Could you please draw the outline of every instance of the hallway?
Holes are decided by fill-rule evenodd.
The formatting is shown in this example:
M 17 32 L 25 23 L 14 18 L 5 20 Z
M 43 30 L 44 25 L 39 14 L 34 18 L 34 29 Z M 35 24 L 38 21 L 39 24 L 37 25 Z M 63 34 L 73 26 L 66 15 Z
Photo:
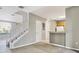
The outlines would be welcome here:
M 48 45 L 50 44 L 40 42 L 38 43 L 27 46 L 25 46 L 23 47 L 10 50 L 6 47 L 6 41 L 2 40 L 4 41 L 0 41 L 0 53 L 77 53 L 75 52 L 74 51 L 63 48 L 57 47 L 58 46 Z

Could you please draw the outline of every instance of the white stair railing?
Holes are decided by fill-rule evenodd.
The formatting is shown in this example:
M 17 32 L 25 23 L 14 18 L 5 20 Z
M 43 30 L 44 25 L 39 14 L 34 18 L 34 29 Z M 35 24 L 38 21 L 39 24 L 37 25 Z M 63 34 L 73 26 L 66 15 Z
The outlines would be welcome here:
M 20 33 L 20 34 L 15 37 L 11 39 L 7 42 L 7 46 L 10 48 L 12 48 L 14 43 L 15 43 L 19 40 L 25 35 L 28 33 L 28 30 L 24 30 L 24 31 Z
M 16 14 L 21 14 L 19 15 L 25 16 L 22 14 L 27 14 L 26 18 L 27 16 L 28 27 L 28 31 L 27 29 L 22 32 L 18 35 L 14 37 L 10 38 L 9 42 L 8 40 L 7 42 L 7 46 L 10 48 L 12 48 L 14 44 L 15 43 L 19 40 L 25 35 L 29 32 L 29 11 L 26 12 L 22 11 L 18 11 L 20 12 L 16 12 Z

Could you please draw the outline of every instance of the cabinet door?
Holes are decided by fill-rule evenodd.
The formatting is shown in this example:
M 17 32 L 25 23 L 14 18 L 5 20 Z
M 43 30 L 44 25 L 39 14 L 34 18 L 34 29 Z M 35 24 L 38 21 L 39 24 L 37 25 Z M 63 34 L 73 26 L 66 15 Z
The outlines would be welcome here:
M 55 43 L 55 35 L 51 33 L 50 34 L 50 43 Z
M 54 43 L 65 46 L 65 35 L 62 33 L 57 33 L 59 34 L 55 34 L 55 42 Z
M 54 34 L 50 34 L 50 43 L 52 43 L 61 45 L 65 46 L 65 34 L 63 33 L 52 33 Z

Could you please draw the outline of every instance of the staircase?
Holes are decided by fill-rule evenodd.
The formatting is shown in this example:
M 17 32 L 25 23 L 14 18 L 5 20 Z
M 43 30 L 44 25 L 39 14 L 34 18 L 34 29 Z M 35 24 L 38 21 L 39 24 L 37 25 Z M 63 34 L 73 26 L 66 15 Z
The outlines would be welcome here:
M 25 35 L 28 33 L 28 30 L 25 30 L 18 35 L 13 38 L 11 38 L 11 39 L 7 41 L 7 47 L 11 49 L 15 47 L 13 45 Z
M 9 48 L 11 49 L 14 48 L 14 45 L 17 41 L 24 37 L 24 36 L 27 35 L 28 32 L 30 31 L 28 29 L 26 29 L 20 33 L 16 35 L 14 37 L 12 37 L 6 42 L 7 44 L 6 44 L 8 48 Z M 17 11 L 17 12 L 15 12 L 15 14 L 18 14 L 24 17 L 24 16 L 27 17 L 25 20 L 27 19 L 28 21 L 26 21 L 26 24 L 28 22 L 28 24 L 29 24 L 29 12 L 24 12 L 24 11 Z M 25 19 L 23 18 L 23 20 Z M 25 22 L 25 21 L 22 21 Z M 26 14 L 27 14 L 27 15 Z M 29 25 L 28 25 L 29 26 Z

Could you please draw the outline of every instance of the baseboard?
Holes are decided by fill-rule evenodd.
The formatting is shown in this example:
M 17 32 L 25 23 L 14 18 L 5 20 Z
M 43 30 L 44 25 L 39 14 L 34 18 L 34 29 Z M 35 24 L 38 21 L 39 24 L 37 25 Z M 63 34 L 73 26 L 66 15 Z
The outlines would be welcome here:
M 65 46 L 57 44 L 52 43 L 48 43 L 48 44 L 56 46 L 65 48 Z
M 46 43 L 48 44 L 60 47 L 70 49 L 79 51 L 79 49 L 71 48 L 72 47 L 63 46 L 58 44 L 50 43 Z M 14 49 L 19 48 L 25 46 L 31 45 L 39 42 L 37 41 L 38 42 L 33 42 L 28 44 L 22 45 L 15 47 L 10 48 L 10 49 Z M 45 42 L 44 41 L 44 43 L 45 43 Z
M 79 51 L 79 49 L 69 47 L 65 47 L 69 49 L 70 49 Z
M 14 47 L 13 47 L 9 49 L 14 49 L 26 46 L 31 45 L 39 42 L 33 42 L 28 44 L 27 44 Z
M 69 47 L 60 45 L 59 44 L 49 43 L 48 44 L 60 47 L 69 49 L 74 50 L 75 50 L 79 51 L 79 49 Z

